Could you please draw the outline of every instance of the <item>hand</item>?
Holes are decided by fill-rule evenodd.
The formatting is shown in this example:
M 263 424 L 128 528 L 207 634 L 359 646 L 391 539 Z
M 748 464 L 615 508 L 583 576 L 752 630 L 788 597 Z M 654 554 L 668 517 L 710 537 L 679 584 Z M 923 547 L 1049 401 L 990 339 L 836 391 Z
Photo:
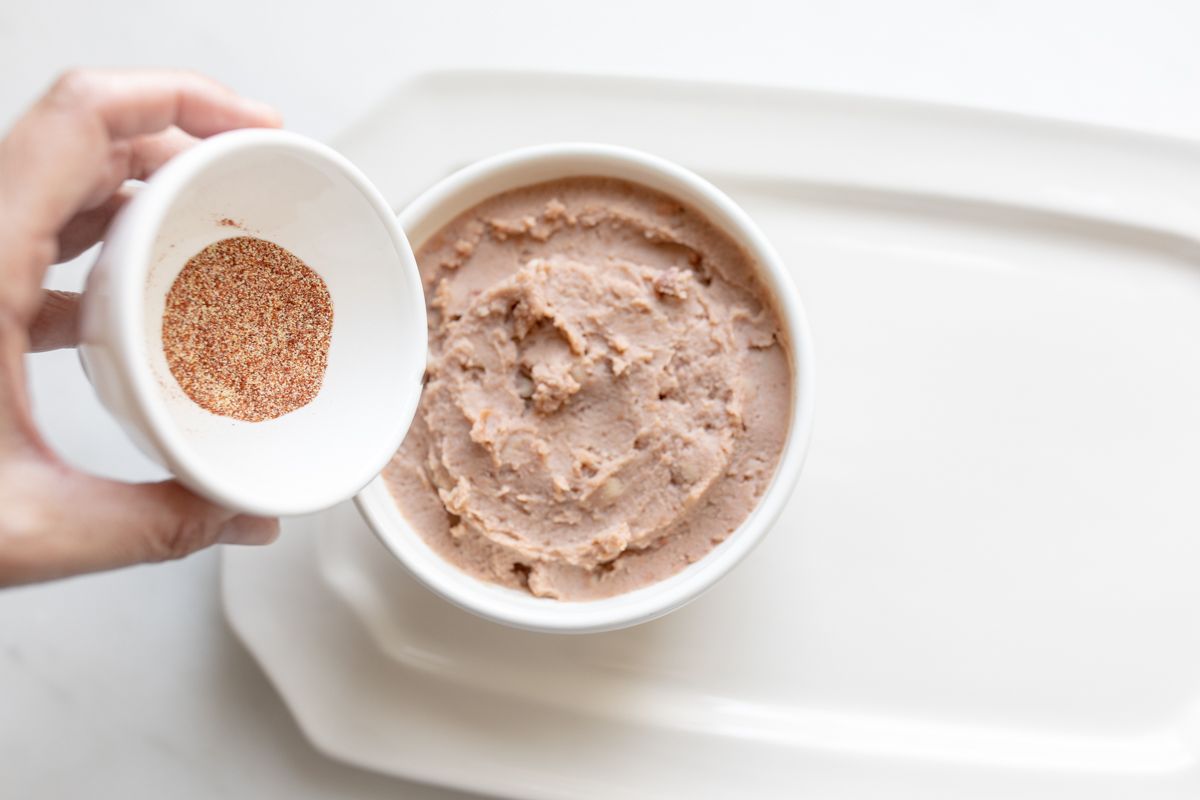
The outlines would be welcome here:
M 174 155 L 202 137 L 241 127 L 278 127 L 278 113 L 195 74 L 160 71 L 74 71 L 63 76 L 14 126 L 0 143 L 0 586 L 43 580 L 183 556 L 214 543 L 265 544 L 277 537 L 278 521 L 235 514 L 194 495 L 174 481 L 133 485 L 97 478 L 69 468 L 52 453 L 34 426 L 23 368 L 24 352 L 75 346 L 77 337 L 77 295 L 40 289 L 47 267 L 73 257 L 97 242 L 125 198 L 120 188 L 126 179 L 144 179 Z

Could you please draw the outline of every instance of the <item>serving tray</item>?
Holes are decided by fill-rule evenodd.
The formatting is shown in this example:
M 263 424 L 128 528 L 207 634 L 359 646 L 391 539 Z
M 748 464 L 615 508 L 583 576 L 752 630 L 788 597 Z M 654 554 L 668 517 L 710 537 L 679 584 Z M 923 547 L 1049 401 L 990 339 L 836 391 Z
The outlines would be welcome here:
M 524 144 L 587 139 L 638 147 L 680 162 L 718 184 L 755 218 L 790 265 L 811 318 L 817 356 L 817 416 L 810 456 L 796 492 L 768 539 L 727 579 L 701 599 L 664 619 L 623 632 L 579 637 L 529 634 L 480 621 L 425 592 L 374 540 L 351 505 L 289 522 L 279 545 L 224 555 L 223 592 L 228 617 L 318 748 L 345 761 L 396 775 L 511 797 L 1167 798 L 1200 796 L 1200 244 L 1200 147 L 1187 142 L 974 110 L 773 89 L 595 77 L 455 72 L 412 79 L 334 144 L 368 174 L 397 208 L 441 176 L 477 158 Z

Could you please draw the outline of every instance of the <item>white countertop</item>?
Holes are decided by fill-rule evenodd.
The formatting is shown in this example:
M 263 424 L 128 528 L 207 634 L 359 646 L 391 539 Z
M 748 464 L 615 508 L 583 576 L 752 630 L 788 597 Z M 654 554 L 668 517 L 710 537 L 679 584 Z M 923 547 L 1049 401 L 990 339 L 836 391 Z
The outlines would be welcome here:
M 961 1 L 798 3 L 744 1 L 734 4 L 607 2 L 600 13 L 552 2 L 405 3 L 347 0 L 296 17 L 285 3 L 221 0 L 182 5 L 133 0 L 39 4 L 18 1 L 0 6 L 0 125 L 6 125 L 62 69 L 70 65 L 173 65 L 200 69 L 281 108 L 290 128 L 326 139 L 366 110 L 405 75 L 441 67 L 494 67 L 606 72 L 770 83 L 986 106 L 1200 138 L 1200 49 L 1195 46 L 1200 6 L 1183 0 L 1146 4 L 1014 1 L 983 11 Z M 306 743 L 263 674 L 227 630 L 218 608 L 214 551 L 174 564 L 140 568 L 0 593 L 0 795 L 33 798 L 249 797 L 442 798 L 461 796 L 351 769 L 322 757 Z M 160 477 L 99 408 L 70 351 L 29 358 L 36 412 L 49 441 L 72 462 L 98 472 L 133 479 Z M 53 286 L 79 286 L 84 264 L 55 268 Z

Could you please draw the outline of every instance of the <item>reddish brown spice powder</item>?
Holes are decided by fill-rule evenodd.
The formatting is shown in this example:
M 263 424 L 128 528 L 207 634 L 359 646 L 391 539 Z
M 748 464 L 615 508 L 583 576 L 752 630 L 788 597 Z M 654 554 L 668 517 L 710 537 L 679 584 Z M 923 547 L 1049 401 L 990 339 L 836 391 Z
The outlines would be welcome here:
M 292 253 L 270 241 L 244 236 L 218 241 L 191 257 L 173 283 L 167 295 L 162 330 L 163 347 L 170 370 L 189 399 L 213 413 L 253 423 L 276 418 L 309 404 L 320 390 L 327 363 L 333 320 L 332 300 L 323 279 Z

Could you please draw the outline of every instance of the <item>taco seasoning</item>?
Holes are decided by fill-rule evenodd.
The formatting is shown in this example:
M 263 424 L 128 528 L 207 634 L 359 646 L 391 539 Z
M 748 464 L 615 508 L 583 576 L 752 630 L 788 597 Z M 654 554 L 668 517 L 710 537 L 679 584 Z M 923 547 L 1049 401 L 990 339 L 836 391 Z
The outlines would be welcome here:
M 327 364 L 333 321 L 331 296 L 323 279 L 294 254 L 270 241 L 242 235 L 213 243 L 190 258 L 168 291 L 162 326 L 163 348 L 170 371 L 185 394 L 198 405 L 215 414 L 249 422 L 259 422 L 279 417 L 309 404 L 319 393 Z

